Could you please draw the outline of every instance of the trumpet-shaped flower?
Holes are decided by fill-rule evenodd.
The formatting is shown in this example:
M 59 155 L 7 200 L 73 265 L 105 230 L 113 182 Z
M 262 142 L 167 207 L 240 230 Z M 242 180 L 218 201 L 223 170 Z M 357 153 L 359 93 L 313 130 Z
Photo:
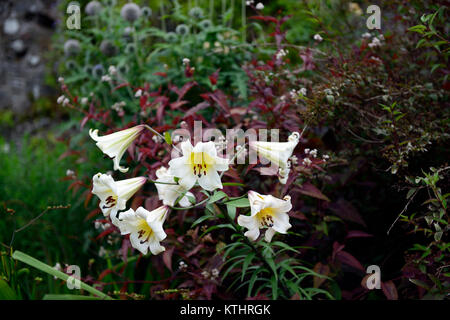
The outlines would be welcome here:
M 193 147 L 190 141 L 186 140 L 181 143 L 181 147 L 183 155 L 180 157 L 173 159 L 169 162 L 170 170 L 174 176 L 179 178 L 179 184 L 187 190 L 191 189 L 197 181 L 202 188 L 206 190 L 211 191 L 217 188 L 222 188 L 221 179 L 217 171 L 224 171 L 228 170 L 229 162 L 227 159 L 218 157 L 214 142 L 211 141 L 206 143 L 200 142 Z
M 93 186 L 92 193 L 96 195 L 100 198 L 100 202 L 99 206 L 105 216 L 109 216 L 114 225 L 117 225 L 117 213 L 121 210 L 126 209 L 126 203 L 141 187 L 146 181 L 146 177 L 140 177 L 118 181 L 116 181 L 109 175 L 99 173 L 93 176 Z
M 269 160 L 281 168 L 285 169 L 289 167 L 288 160 L 291 157 L 294 150 L 299 141 L 300 137 L 299 132 L 293 132 L 289 137 L 287 142 L 274 142 L 254 141 L 250 141 L 249 146 L 258 153 L 258 155 Z
M 122 235 L 130 234 L 130 239 L 132 246 L 138 250 L 143 254 L 147 254 L 148 250 L 155 255 L 165 251 L 164 247 L 160 245 L 160 241 L 164 240 L 167 236 L 163 229 L 163 225 L 168 213 L 168 206 L 162 206 L 152 211 L 149 211 L 140 206 L 136 211 L 129 209 L 128 211 L 121 213 L 120 218 L 118 221 L 118 226 Z
M 90 130 L 89 133 L 92 139 L 96 141 L 96 145 L 99 147 L 102 152 L 106 154 L 113 159 L 114 165 L 114 170 L 118 170 L 122 172 L 127 172 L 128 168 L 120 167 L 120 161 L 124 153 L 137 136 L 138 136 L 145 127 L 144 125 L 139 125 L 134 127 L 116 132 L 111 134 L 98 137 L 98 130 Z
M 160 167 L 156 172 L 157 179 L 155 184 L 157 189 L 160 201 L 161 199 L 164 205 L 174 206 L 176 201 L 181 195 L 185 194 L 179 202 L 180 206 L 185 207 L 191 206 L 188 197 L 196 197 L 190 192 L 185 192 L 188 190 L 182 186 L 178 184 L 175 185 L 175 178 L 168 169 L 164 167 Z
M 275 232 L 277 232 L 285 234 L 291 226 L 289 222 L 289 215 L 287 214 L 292 208 L 291 199 L 289 195 L 281 199 L 276 198 L 270 195 L 262 195 L 251 190 L 248 194 L 251 210 L 251 216 L 240 215 L 238 218 L 238 223 L 239 225 L 248 229 L 244 234 L 251 240 L 256 241 L 260 234 L 260 229 L 267 227 L 265 234 L 265 241 L 270 242 Z

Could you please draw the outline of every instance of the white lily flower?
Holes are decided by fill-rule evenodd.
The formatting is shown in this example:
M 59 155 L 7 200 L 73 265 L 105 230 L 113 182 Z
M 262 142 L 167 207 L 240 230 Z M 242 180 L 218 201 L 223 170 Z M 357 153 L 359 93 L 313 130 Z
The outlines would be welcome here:
M 118 221 L 118 226 L 122 235 L 130 234 L 130 239 L 132 246 L 138 250 L 143 254 L 147 254 L 148 250 L 155 255 L 165 251 L 164 247 L 160 245 L 160 241 L 164 240 L 167 236 L 163 229 L 163 225 L 168 213 L 168 206 L 162 206 L 152 211 L 149 211 L 140 206 L 136 211 L 129 209 L 128 211 L 121 213 L 120 218 Z
M 255 242 L 260 234 L 260 229 L 266 227 L 265 238 L 266 242 L 270 242 L 275 232 L 286 234 L 291 225 L 289 222 L 289 215 L 287 214 L 292 208 L 291 197 L 286 195 L 283 199 L 279 199 L 270 195 L 262 195 L 254 191 L 250 191 L 248 194 L 251 210 L 251 216 L 240 215 L 238 218 L 238 223 L 239 225 L 248 229 L 244 235 Z
M 162 183 L 155 183 L 158 193 L 159 199 L 162 200 L 164 205 L 174 206 L 177 199 L 184 193 L 186 193 L 179 202 L 179 205 L 183 207 L 189 207 L 191 204 L 188 197 L 195 197 L 191 192 L 185 192 L 188 190 L 182 186 L 178 184 L 176 185 L 163 183 L 175 183 L 174 177 L 169 170 L 165 167 L 160 167 L 156 172 L 157 179 L 156 182 L 164 182 Z
M 107 154 L 111 158 L 113 158 L 114 166 L 114 170 L 118 170 L 122 172 L 127 172 L 128 168 L 120 167 L 120 161 L 124 153 L 137 136 L 138 136 L 145 127 L 144 125 L 139 125 L 134 127 L 116 132 L 111 134 L 100 137 L 98 135 L 98 129 L 94 130 L 90 129 L 89 134 L 93 140 L 97 142 L 96 144 L 100 149 L 103 153 Z
M 300 135 L 297 131 L 289 135 L 288 142 L 274 142 L 254 141 L 250 141 L 249 146 L 258 153 L 258 155 L 263 157 L 269 160 L 276 165 L 281 168 L 288 168 L 288 161 L 300 139 Z
M 323 38 L 319 35 L 321 34 L 315 34 L 313 38 L 315 38 L 313 39 L 319 42 L 323 41 Z
M 221 181 L 218 171 L 224 171 L 228 170 L 229 162 L 227 159 L 218 157 L 214 142 L 210 141 L 206 143 L 198 142 L 194 148 L 190 141 L 186 140 L 181 143 L 181 148 L 183 156 L 173 159 L 169 163 L 171 173 L 175 176 L 179 178 L 179 184 L 187 190 L 191 189 L 197 181 L 202 188 L 209 191 L 223 187 Z
M 145 183 L 147 179 L 144 177 L 140 177 L 118 181 L 115 181 L 110 175 L 98 173 L 93 178 L 93 186 L 92 193 L 96 195 L 100 198 L 100 202 L 99 206 L 105 216 L 109 216 L 114 225 L 117 225 L 117 213 L 121 210 L 126 209 L 126 203 Z

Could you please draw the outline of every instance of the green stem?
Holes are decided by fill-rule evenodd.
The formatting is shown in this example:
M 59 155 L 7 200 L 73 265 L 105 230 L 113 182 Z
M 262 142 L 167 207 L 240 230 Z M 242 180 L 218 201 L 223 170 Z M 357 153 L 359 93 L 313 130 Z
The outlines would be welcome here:
M 187 207 L 170 207 L 171 209 L 178 210 L 185 210 L 192 209 L 198 207 L 203 204 L 207 202 L 209 199 L 209 197 L 205 199 L 193 206 Z
M 157 184 L 161 184 L 172 185 L 178 185 L 178 183 L 162 182 L 156 181 L 149 179 L 148 180 L 149 182 Z
M 148 125 L 144 125 L 146 129 L 147 129 L 156 135 L 160 137 L 163 141 L 167 143 L 166 139 L 165 138 L 165 137 L 155 130 L 149 126 Z M 176 147 L 176 146 L 172 144 L 171 146 L 180 153 L 182 152 Z

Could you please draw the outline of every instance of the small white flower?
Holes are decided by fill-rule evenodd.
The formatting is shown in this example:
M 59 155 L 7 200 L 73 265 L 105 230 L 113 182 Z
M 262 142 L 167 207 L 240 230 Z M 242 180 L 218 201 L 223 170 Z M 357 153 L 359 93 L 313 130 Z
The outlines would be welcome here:
M 99 250 L 99 254 L 98 252 L 99 257 L 102 257 L 106 255 L 107 253 L 107 252 L 103 246 L 101 246 Z
M 112 66 L 109 66 L 108 70 L 109 74 L 113 76 L 117 74 L 117 70 L 115 66 L 111 65 Z
M 66 98 L 63 94 L 62 96 L 58 97 L 57 102 L 57 104 L 62 104 Z
M 301 88 L 299 92 L 304 96 L 308 95 L 307 94 L 307 89 L 305 88 Z
M 327 160 L 331 157 L 328 155 L 323 155 L 323 159 L 326 160 Z
M 190 63 L 190 59 L 186 58 L 183 58 L 182 63 L 183 61 L 183 65 L 188 65 Z
M 109 175 L 99 173 L 93 176 L 93 186 L 92 193 L 98 196 L 100 200 L 99 206 L 105 217 L 109 215 L 114 225 L 117 225 L 117 213 L 121 210 L 126 209 L 126 203 L 145 183 L 147 179 L 144 177 L 140 177 L 117 181 L 116 181 Z
M 138 89 L 135 94 L 135 97 L 141 97 L 142 95 L 142 90 L 140 89 Z
M 300 139 L 300 134 L 297 132 L 293 132 L 289 137 L 287 142 L 274 142 L 254 141 L 250 141 L 249 145 L 251 149 L 255 150 L 258 154 L 260 156 L 271 161 L 273 163 L 282 168 L 288 167 L 288 161 L 292 154 Z
M 88 98 L 87 97 L 83 97 L 81 100 L 81 104 L 85 105 L 88 104 Z
M 187 269 L 188 266 L 187 265 L 184 261 L 180 261 L 179 264 L 179 269 L 183 271 Z
M 108 75 L 104 75 L 101 77 L 101 81 L 104 82 L 110 82 L 112 80 L 110 76 Z
M 175 183 L 174 177 L 166 167 L 160 167 L 156 172 L 157 179 L 156 182 L 164 182 L 162 183 L 155 183 L 158 193 L 159 199 L 162 200 L 164 205 L 174 206 L 177 199 L 182 195 L 186 193 L 183 197 L 179 202 L 179 205 L 183 207 L 189 207 L 191 204 L 188 197 L 193 197 L 195 200 L 195 196 L 191 192 L 187 192 L 187 189 L 182 186 L 178 184 L 176 185 L 163 183 Z
M 414 148 L 413 147 L 410 141 L 409 143 L 408 141 L 407 146 L 407 150 L 410 151 Z
M 376 37 L 375 36 L 372 40 L 372 42 L 367 45 L 371 48 L 372 48 L 376 47 L 381 46 L 381 41 Z
M 65 98 L 62 103 L 63 106 L 67 106 L 70 102 L 71 101 L 67 98 Z
M 277 60 L 283 59 L 281 58 L 287 55 L 287 51 L 283 50 L 285 49 L 281 49 L 277 52 L 276 57 Z
M 308 148 L 304 149 L 304 153 L 307 154 L 311 153 L 310 152 L 310 150 L 311 149 Z
M 164 232 L 163 225 L 168 213 L 168 206 L 162 206 L 152 211 L 149 211 L 140 206 L 136 211 L 129 209 L 128 211 L 121 213 L 118 225 L 122 235 L 130 234 L 130 239 L 132 246 L 138 250 L 143 254 L 146 255 L 149 249 L 153 256 L 165 251 L 164 247 L 160 245 L 160 242 L 166 238 L 166 233 Z
M 299 97 L 298 96 L 298 92 L 294 89 L 293 88 L 290 92 L 290 96 L 292 100 L 297 101 Z
M 125 102 L 121 101 L 123 102 L 118 102 L 111 106 L 111 108 L 117 112 L 118 114 L 119 112 L 119 114 L 124 112 L 123 107 L 126 105 Z
M 260 10 L 264 9 L 264 5 L 262 3 L 258 3 L 256 6 L 257 11 L 258 10 Z
M 66 176 L 74 176 L 75 174 L 75 172 L 73 170 L 69 169 L 67 169 L 66 174 Z
M 122 172 L 127 172 L 128 168 L 120 167 L 120 161 L 123 155 L 127 149 L 135 139 L 141 132 L 145 127 L 144 125 L 139 125 L 134 127 L 116 132 L 111 134 L 99 137 L 98 134 L 98 129 L 94 130 L 90 129 L 89 134 L 93 140 L 97 142 L 96 144 L 102 152 L 106 154 L 113 159 L 114 166 L 114 170 L 118 170 Z
M 251 215 L 249 216 L 240 215 L 238 218 L 238 223 L 239 225 L 248 229 L 244 234 L 251 240 L 256 241 L 260 234 L 260 229 L 267 227 L 265 234 L 265 241 L 270 242 L 275 232 L 286 234 L 291 225 L 289 222 L 289 215 L 287 214 L 292 208 L 291 199 L 289 195 L 281 199 L 276 198 L 270 195 L 262 195 L 254 191 L 250 191 L 248 194 L 251 210 Z
M 163 139 L 161 137 L 157 135 L 153 135 L 152 140 L 156 143 L 162 143 L 163 141 Z
M 321 34 L 315 34 L 314 36 L 314 40 L 318 41 L 319 42 L 323 41 L 323 38 L 319 35 Z
M 312 164 L 312 161 L 308 158 L 304 158 L 302 163 L 304 164 L 302 165 L 308 166 Z
M 373 57 L 370 57 L 371 60 L 381 64 L 382 62 L 382 60 L 380 58 L 372 56 Z
M 368 39 L 372 37 L 372 35 L 368 32 L 365 33 L 361 36 L 365 39 Z
M 311 150 L 309 154 L 314 158 L 318 157 L 317 156 L 317 152 L 318 153 L 317 149 L 312 149 L 314 150 Z
M 221 181 L 218 171 L 227 171 L 229 165 L 227 159 L 218 157 L 214 142 L 210 141 L 206 143 L 202 142 L 199 142 L 193 147 L 189 139 L 181 143 L 182 156 L 171 160 L 169 163 L 171 174 L 179 178 L 179 184 L 188 190 L 192 188 L 197 181 L 202 188 L 209 191 L 223 187 Z
M 290 162 L 291 160 L 292 164 L 296 165 L 298 163 L 298 159 L 297 156 L 293 155 L 294 156 L 290 157 Z
M 217 278 L 219 274 L 219 270 L 216 268 L 215 268 L 211 270 L 211 274 L 212 278 Z
M 64 83 L 64 78 L 63 77 L 59 77 L 58 80 L 59 83 Z

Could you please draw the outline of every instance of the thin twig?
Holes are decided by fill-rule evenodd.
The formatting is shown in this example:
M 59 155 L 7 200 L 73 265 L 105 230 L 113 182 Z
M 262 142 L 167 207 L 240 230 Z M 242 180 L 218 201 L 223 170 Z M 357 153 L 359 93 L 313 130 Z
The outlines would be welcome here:
M 387 234 L 388 236 L 391 230 L 395 224 L 399 219 L 402 214 L 406 211 L 409 205 L 417 193 L 420 189 L 420 188 L 416 190 L 413 195 L 412 195 L 404 208 L 397 217 L 390 227 L 387 232 Z

